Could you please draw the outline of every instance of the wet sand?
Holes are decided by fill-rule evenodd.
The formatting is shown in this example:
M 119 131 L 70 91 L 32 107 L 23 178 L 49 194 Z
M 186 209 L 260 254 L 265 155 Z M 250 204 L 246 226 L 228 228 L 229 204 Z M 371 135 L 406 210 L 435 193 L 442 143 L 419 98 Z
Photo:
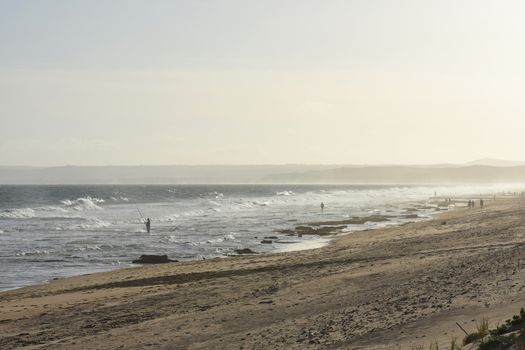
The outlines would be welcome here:
M 331 245 L 319 249 L 268 255 L 246 256 L 134 268 L 57 280 L 47 284 L 0 293 L 0 349 L 63 349 L 354 349 L 408 348 L 412 345 L 427 345 L 437 340 L 444 349 L 454 336 L 461 340 L 464 335 L 455 322 L 472 332 L 476 321 L 486 316 L 492 325 L 509 318 L 525 305 L 525 203 L 518 199 L 487 201 L 484 209 L 459 209 L 445 212 L 428 221 L 353 233 L 338 239 Z

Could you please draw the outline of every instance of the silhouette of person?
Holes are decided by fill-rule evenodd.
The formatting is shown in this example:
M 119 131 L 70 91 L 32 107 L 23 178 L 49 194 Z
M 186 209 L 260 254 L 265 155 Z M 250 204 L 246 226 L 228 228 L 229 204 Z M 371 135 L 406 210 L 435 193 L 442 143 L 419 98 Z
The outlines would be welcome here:
M 150 217 L 149 219 L 148 217 L 145 223 L 146 227 L 148 233 L 150 233 L 151 223 Z
M 324 208 L 325 206 L 323 202 L 321 202 L 320 207 L 321 207 L 321 211 L 324 211 Z
M 482 209 L 484 205 L 484 203 L 483 199 L 480 199 L 480 208 Z

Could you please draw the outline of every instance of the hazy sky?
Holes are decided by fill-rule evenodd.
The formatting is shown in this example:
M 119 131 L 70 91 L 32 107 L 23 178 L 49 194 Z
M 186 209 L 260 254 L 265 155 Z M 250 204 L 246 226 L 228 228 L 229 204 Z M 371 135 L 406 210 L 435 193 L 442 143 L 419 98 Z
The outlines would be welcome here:
M 523 160 L 525 147 L 525 9 L 524 1 L 435 0 L 249 1 L 113 1 L 35 1 L 0 1 L 0 165 L 202 164 L 307 163 L 418 163 L 461 162 L 483 157 Z

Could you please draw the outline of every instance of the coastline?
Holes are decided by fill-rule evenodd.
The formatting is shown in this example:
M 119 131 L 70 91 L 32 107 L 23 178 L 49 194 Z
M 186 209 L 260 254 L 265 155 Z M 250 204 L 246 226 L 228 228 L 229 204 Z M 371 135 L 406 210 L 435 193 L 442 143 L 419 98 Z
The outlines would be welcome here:
M 521 237 L 525 223 L 520 199 L 505 199 L 489 203 L 485 209 L 457 209 L 443 212 L 428 220 L 338 236 L 330 245 L 318 249 L 177 263 L 117 270 L 56 280 L 49 283 L 0 293 L 0 347 L 9 349 L 23 346 L 72 349 L 80 348 L 88 341 L 92 348 L 181 348 L 307 348 L 384 348 L 391 345 L 428 344 L 433 340 L 448 345 L 452 336 L 461 337 L 461 332 L 454 324 L 455 320 L 464 323 L 464 328 L 473 327 L 472 319 L 487 315 L 500 315 L 502 320 L 519 310 L 518 304 L 525 302 L 521 275 L 525 270 L 518 262 L 525 257 L 519 249 L 525 242 Z
M 292 225 L 284 226 L 279 229 L 274 227 L 262 235 L 258 235 L 253 237 L 258 245 L 245 241 L 238 241 L 237 248 L 220 256 L 210 258 L 228 258 L 238 255 L 247 255 L 248 253 L 237 254 L 237 250 L 247 249 L 255 254 L 289 253 L 289 252 L 321 248 L 330 244 L 343 235 L 350 234 L 357 231 L 378 229 L 384 227 L 403 224 L 407 222 L 428 220 L 438 213 L 433 206 L 438 203 L 434 198 L 424 199 L 419 199 L 399 201 L 385 205 L 364 207 L 352 216 L 333 215 L 331 211 L 326 212 L 326 217 L 322 214 L 317 217 L 301 221 L 297 219 L 289 220 Z M 83 266 L 72 273 L 54 273 L 44 278 L 40 276 L 29 283 L 25 282 L 18 285 L 14 285 L 10 288 L 0 288 L 0 292 L 8 291 L 49 282 L 53 280 L 103 272 L 108 272 L 126 268 L 134 268 L 142 265 L 131 262 L 142 254 L 156 254 L 146 246 L 144 250 L 136 252 L 125 259 L 120 258 L 115 260 L 111 265 L 102 266 L 96 265 Z M 184 257 L 172 252 L 170 253 L 165 251 L 161 254 L 167 254 L 169 258 L 180 261 L 195 261 L 204 259 L 204 256 Z M 47 251 L 42 249 L 42 257 L 46 257 Z M 205 242 L 212 245 L 215 238 Z M 306 231 L 295 230 L 296 228 L 310 229 Z M 57 261 L 66 258 L 57 256 Z M 98 244 L 92 249 L 100 249 Z M 228 235 L 227 240 L 234 240 Z M 27 255 L 34 255 L 31 250 Z M 90 198 L 96 201 L 101 200 L 96 198 Z M 25 256 L 25 252 L 23 252 L 18 254 Z M 35 254 L 41 254 L 37 249 Z M 79 249 L 91 249 L 82 247 Z M 441 210 L 448 210 L 441 207 Z
M 301 245 L 292 246 L 291 241 L 315 240 L 316 234 L 326 235 L 326 228 L 315 232 L 303 232 L 303 238 L 294 238 L 280 232 L 313 222 L 350 219 L 377 213 L 401 217 L 404 208 L 414 202 L 425 201 L 434 189 L 415 186 L 287 186 L 250 186 L 236 185 L 226 186 L 205 185 L 199 186 L 156 186 L 146 189 L 135 186 L 65 186 L 58 191 L 39 186 L 33 188 L 21 187 L 3 188 L 8 199 L 3 201 L 0 210 L 0 253 L 2 261 L 0 291 L 32 285 L 54 279 L 132 266 L 131 261 L 144 254 L 167 255 L 174 260 L 211 259 L 235 254 L 237 249 L 248 249 L 262 254 L 285 250 L 303 249 Z M 155 221 L 152 234 L 147 234 L 144 226 L 139 222 L 137 208 L 129 198 L 140 202 L 140 211 Z M 348 230 L 377 226 L 377 221 L 361 225 L 350 224 Z M 278 236 L 274 244 L 268 244 L 266 236 Z M 320 202 L 327 203 L 327 210 L 323 212 L 319 207 Z M 468 186 L 461 189 L 472 190 Z M 280 245 L 284 240 L 286 247 Z M 36 204 L 35 198 L 41 198 Z

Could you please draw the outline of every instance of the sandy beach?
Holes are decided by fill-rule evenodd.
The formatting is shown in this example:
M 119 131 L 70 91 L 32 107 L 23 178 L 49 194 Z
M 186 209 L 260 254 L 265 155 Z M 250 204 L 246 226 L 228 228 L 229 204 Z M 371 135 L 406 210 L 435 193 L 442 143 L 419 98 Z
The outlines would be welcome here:
M 437 341 L 444 349 L 455 336 L 460 342 L 464 334 L 455 323 L 459 323 L 468 331 L 474 330 L 476 320 L 486 317 L 492 326 L 509 318 L 525 304 L 525 205 L 517 198 L 487 201 L 484 209 L 457 209 L 441 213 L 432 220 L 367 231 L 355 232 L 339 238 L 325 248 L 279 254 L 246 256 L 139 267 L 57 280 L 41 285 L 0 293 L 0 348 L 55 349 L 311 349 L 362 349 L 405 348 Z

